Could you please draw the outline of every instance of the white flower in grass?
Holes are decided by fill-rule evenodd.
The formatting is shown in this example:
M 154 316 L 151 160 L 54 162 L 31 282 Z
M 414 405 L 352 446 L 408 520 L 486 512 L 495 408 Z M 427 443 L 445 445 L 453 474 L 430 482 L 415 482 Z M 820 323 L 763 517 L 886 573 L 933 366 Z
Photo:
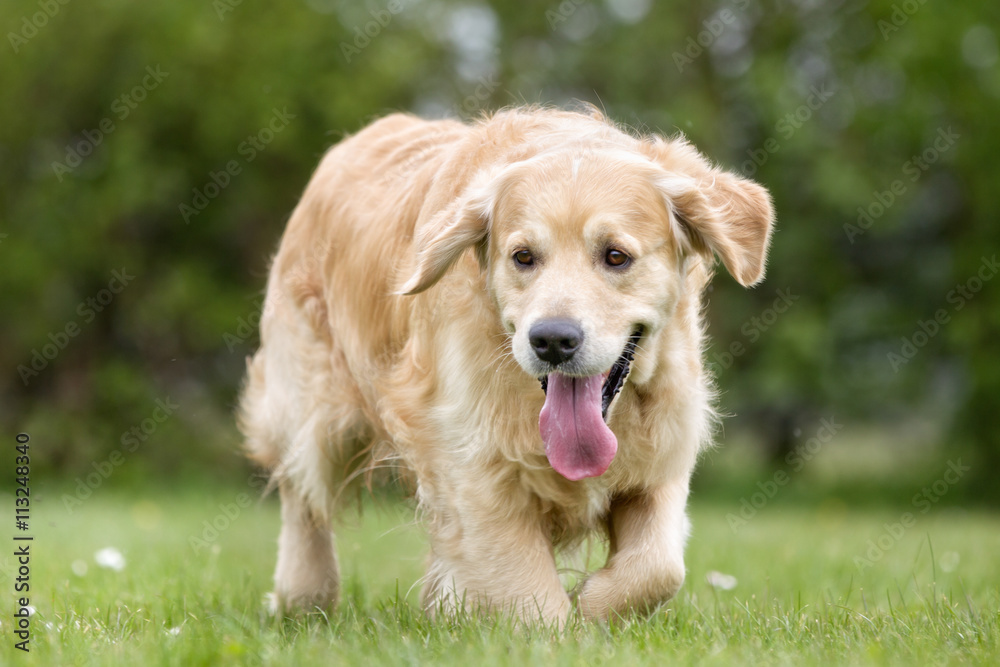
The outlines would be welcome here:
M 172 636 L 176 636 L 180 634 L 182 627 L 178 626 L 176 627 L 172 627 L 165 630 L 166 634 Z
M 725 590 L 731 590 L 735 588 L 738 582 L 736 577 L 713 570 L 708 572 L 706 575 L 706 579 L 709 585 L 716 589 Z
M 960 562 L 960 556 L 957 552 L 949 551 L 943 554 L 938 562 L 938 564 L 943 572 L 952 572 L 957 568 Z
M 120 551 L 113 547 L 107 547 L 96 552 L 94 555 L 95 562 L 101 567 L 117 571 L 121 571 L 125 568 L 126 562 L 124 557 Z

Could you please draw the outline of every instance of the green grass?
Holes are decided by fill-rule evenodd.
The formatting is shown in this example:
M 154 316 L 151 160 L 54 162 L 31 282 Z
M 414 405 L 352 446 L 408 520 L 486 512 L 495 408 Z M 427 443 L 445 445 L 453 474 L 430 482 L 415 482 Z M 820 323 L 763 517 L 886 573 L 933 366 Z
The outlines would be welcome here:
M 338 534 L 345 597 L 336 615 L 293 620 L 275 619 L 265 614 L 262 601 L 270 585 L 278 526 L 277 503 L 269 500 L 246 507 L 210 547 L 195 553 L 189 542 L 241 489 L 157 492 L 145 497 L 102 490 L 69 515 L 59 499 L 64 489 L 51 488 L 34 495 L 31 576 L 32 634 L 30 655 L 13 649 L 12 629 L 14 569 L 8 554 L 0 578 L 0 664 L 80 665 L 339 664 L 552 664 L 622 665 L 643 664 L 998 664 L 1000 653 L 1000 518 L 990 513 L 936 509 L 924 515 L 870 567 L 860 571 L 854 562 L 904 510 L 853 510 L 838 502 L 811 509 L 774 503 L 734 534 L 725 517 L 735 506 L 692 499 L 694 531 L 687 553 L 688 579 L 679 597 L 651 617 L 605 626 L 575 622 L 564 632 L 520 629 L 503 619 L 426 620 L 416 604 L 426 542 L 405 504 L 366 505 L 361 519 L 351 518 Z M 93 553 L 109 545 L 121 550 L 128 564 L 119 572 L 97 566 Z M 711 570 L 734 576 L 738 583 L 731 591 L 713 588 L 705 578 Z

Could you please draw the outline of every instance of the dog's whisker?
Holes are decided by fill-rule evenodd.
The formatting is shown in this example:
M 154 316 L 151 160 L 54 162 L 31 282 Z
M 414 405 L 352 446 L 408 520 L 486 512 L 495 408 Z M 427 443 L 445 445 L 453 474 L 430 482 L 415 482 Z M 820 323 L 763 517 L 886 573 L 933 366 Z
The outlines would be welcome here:
M 419 586 L 423 586 L 425 583 L 431 579 L 432 575 L 429 571 L 423 575 L 416 580 L 407 590 L 404 596 L 404 599 L 408 599 L 413 590 Z

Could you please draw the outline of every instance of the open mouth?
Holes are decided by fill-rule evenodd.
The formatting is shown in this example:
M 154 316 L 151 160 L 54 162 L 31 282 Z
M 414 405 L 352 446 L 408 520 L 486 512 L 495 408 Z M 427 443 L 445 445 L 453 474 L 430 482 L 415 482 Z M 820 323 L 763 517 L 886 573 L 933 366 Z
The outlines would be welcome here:
M 605 373 L 601 391 L 601 416 L 606 422 L 608 409 L 615 398 L 622 389 L 631 369 L 631 365 L 637 345 L 643 333 L 643 327 L 639 326 L 629 338 L 620 357 L 614 363 L 609 371 Z M 548 375 L 539 379 L 543 390 L 547 395 L 548 387 Z
M 571 481 L 600 476 L 608 469 L 617 451 L 617 438 L 607 425 L 607 416 L 609 408 L 622 388 L 629 374 L 636 349 L 643 331 L 640 326 L 630 337 L 621 355 L 607 372 L 586 377 L 569 376 L 557 371 L 540 380 L 546 397 L 539 418 L 539 428 L 547 457 L 554 470 Z

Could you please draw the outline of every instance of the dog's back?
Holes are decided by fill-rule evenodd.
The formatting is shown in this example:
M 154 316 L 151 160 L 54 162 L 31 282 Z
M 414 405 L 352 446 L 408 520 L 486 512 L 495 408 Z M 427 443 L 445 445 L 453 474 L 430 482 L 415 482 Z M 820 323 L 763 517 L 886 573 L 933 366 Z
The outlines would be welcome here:
M 425 196 L 450 147 L 469 133 L 466 125 L 449 121 L 428 121 L 397 113 L 380 120 L 332 148 L 320 164 L 290 220 L 272 265 L 261 322 L 261 347 L 248 363 L 248 373 L 240 405 L 240 424 L 250 456 L 279 480 L 290 479 L 325 521 L 333 507 L 331 490 L 339 494 L 346 479 L 371 463 L 363 453 L 380 436 L 371 381 L 384 369 L 370 367 L 398 353 L 408 331 L 407 303 L 392 298 L 402 256 L 409 247 Z

